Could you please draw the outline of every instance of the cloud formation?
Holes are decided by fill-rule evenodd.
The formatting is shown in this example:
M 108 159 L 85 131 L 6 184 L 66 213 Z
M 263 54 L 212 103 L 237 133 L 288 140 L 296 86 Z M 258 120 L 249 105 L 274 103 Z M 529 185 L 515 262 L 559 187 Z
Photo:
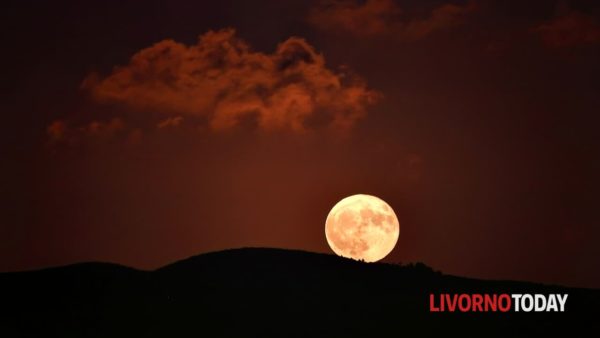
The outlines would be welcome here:
M 88 123 L 78 126 L 74 126 L 66 120 L 56 120 L 52 122 L 47 126 L 46 131 L 50 145 L 64 144 L 73 146 L 88 141 L 105 141 L 117 138 L 124 138 L 128 141 L 133 135 L 137 139 L 141 138 L 140 130 L 136 129 L 130 130 L 121 118 L 116 117 L 106 121 L 102 121 L 94 120 Z
M 169 117 L 165 119 L 158 122 L 157 127 L 159 129 L 167 128 L 171 127 L 175 127 L 179 126 L 182 122 L 184 117 L 180 116 L 175 116 L 177 117 Z
M 368 106 L 374 104 L 380 96 L 378 92 L 368 89 L 364 81 L 357 77 L 344 72 L 336 72 L 326 67 L 324 57 L 302 38 L 292 37 L 278 45 L 274 53 L 270 54 L 253 51 L 245 42 L 236 37 L 233 29 L 210 31 L 200 36 L 197 44 L 189 46 L 170 40 L 164 40 L 136 53 L 127 65 L 115 68 L 106 78 L 94 73 L 87 77 L 82 85 L 96 101 L 121 103 L 138 111 L 156 111 L 171 116 L 192 116 L 206 121 L 211 129 L 216 131 L 227 130 L 249 122 L 260 130 L 287 130 L 302 132 L 317 126 L 325 126 L 337 129 L 348 129 L 365 116 Z M 181 120 L 163 120 L 164 126 L 180 124 Z
M 324 1 L 312 10 L 309 16 L 309 22 L 321 30 L 336 32 L 346 32 L 358 37 L 389 36 L 404 41 L 410 41 L 424 38 L 435 32 L 454 26 L 463 22 L 466 16 L 476 8 L 473 1 L 463 6 L 448 4 L 441 5 L 433 9 L 427 17 L 408 19 L 403 16 L 403 12 L 394 0 L 368 0 L 360 3 L 355 0 L 332 0 Z
M 573 11 L 566 15 L 558 17 L 552 20 L 539 25 L 532 30 L 539 34 L 544 44 L 549 47 L 554 48 L 572 47 L 582 45 L 588 45 L 600 42 L 600 25 L 591 17 L 582 13 Z

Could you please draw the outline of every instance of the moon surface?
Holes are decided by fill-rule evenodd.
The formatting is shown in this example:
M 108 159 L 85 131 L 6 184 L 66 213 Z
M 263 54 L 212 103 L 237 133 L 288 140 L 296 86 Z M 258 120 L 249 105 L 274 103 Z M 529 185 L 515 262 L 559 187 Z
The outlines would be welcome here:
M 390 253 L 397 243 L 400 229 L 399 222 L 392 208 L 384 201 L 374 196 L 361 194 L 357 194 L 345 198 L 340 201 L 332 208 L 327 217 L 325 227 L 325 232 L 328 244 L 337 255 L 367 262 L 374 262 L 382 259 Z

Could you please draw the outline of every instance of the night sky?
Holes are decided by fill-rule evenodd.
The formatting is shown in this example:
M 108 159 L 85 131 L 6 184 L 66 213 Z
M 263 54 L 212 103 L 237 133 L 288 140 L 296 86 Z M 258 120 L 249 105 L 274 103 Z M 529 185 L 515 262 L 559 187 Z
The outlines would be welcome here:
M 199 253 L 246 246 L 277 247 L 331 253 L 324 236 L 324 221 L 331 207 L 342 198 L 359 192 L 379 196 L 394 208 L 402 226 L 397 247 L 384 261 L 393 263 L 421 261 L 446 273 L 480 278 L 513 279 L 600 288 L 599 140 L 600 82 L 600 3 L 593 1 L 403 1 L 399 0 L 337 1 L 228 1 L 18 1 L 2 4 L 0 25 L 3 45 L 0 107 L 3 122 L 1 174 L 0 271 L 26 270 L 85 261 L 109 261 L 148 270 Z

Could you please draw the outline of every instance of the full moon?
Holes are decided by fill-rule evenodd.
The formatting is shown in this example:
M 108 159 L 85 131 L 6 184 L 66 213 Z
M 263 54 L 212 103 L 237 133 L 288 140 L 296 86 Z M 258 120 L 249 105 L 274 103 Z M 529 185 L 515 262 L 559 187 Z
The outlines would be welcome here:
M 398 219 L 390 206 L 384 201 L 374 196 L 361 194 L 357 194 L 345 198 L 340 201 L 332 208 L 327 217 L 325 227 L 325 232 L 328 244 L 337 255 L 367 262 L 373 262 L 381 260 L 391 252 L 397 243 L 400 228 Z

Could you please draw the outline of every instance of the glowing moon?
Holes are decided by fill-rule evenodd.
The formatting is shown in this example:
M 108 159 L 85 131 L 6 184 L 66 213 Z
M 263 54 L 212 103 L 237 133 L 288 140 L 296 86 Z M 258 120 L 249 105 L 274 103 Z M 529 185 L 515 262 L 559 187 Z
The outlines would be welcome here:
M 326 220 L 325 232 L 328 243 L 331 248 L 337 255 L 367 262 L 374 262 L 382 259 L 392 251 L 398 240 L 400 227 L 399 222 L 393 210 L 385 201 L 370 195 L 359 194 L 344 198 L 331 209 Z

